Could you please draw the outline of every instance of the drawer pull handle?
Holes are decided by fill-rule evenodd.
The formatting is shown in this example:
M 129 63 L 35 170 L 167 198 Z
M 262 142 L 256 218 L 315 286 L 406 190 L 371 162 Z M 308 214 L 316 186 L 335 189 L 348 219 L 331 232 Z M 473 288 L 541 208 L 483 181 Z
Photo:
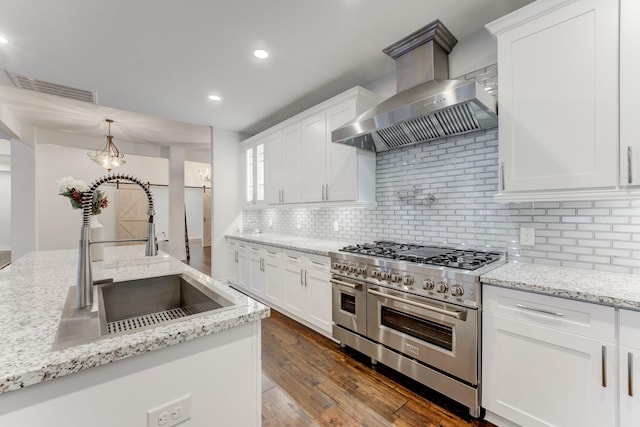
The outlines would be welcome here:
M 628 353 L 627 361 L 628 365 L 628 396 L 633 397 L 633 353 L 629 352 Z
M 564 315 L 563 313 L 555 312 L 538 308 L 531 307 L 521 304 L 516 304 L 516 307 L 523 309 L 542 313 L 560 317 L 563 317 Z
M 352 289 L 360 291 L 361 289 L 362 291 L 362 284 L 353 284 L 345 282 L 335 279 L 330 279 L 330 282 L 336 285 L 341 286 L 345 286 Z
M 633 164 L 632 159 L 633 161 L 632 147 L 628 145 L 627 150 L 627 166 L 628 184 L 632 184 L 633 183 L 632 164 Z
M 326 266 L 325 265 L 324 263 L 312 260 L 312 263 L 316 265 L 322 266 Z
M 606 346 L 603 345 L 602 348 L 602 375 L 602 387 L 606 388 L 607 387 L 606 378 Z
M 267 251 L 269 255 L 270 254 L 273 255 L 277 255 L 277 252 Z

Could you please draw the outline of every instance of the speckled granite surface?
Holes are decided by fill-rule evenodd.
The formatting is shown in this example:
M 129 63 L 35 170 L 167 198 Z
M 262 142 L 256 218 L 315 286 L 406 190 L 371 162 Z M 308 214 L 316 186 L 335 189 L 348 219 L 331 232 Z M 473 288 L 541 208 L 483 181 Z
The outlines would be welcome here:
M 563 297 L 635 310 L 640 310 L 640 275 L 629 275 L 533 264 L 511 262 L 497 268 L 481 276 L 481 280 L 483 283 Z
M 77 262 L 77 250 L 50 251 L 32 252 L 0 271 L 0 393 L 6 392 L 172 345 L 262 319 L 269 315 L 269 308 L 161 252 L 157 257 L 144 257 L 144 246 L 127 246 L 116 248 L 105 248 L 105 260 L 93 263 L 93 280 L 112 278 L 117 281 L 187 272 L 234 302 L 235 306 L 227 310 L 106 339 L 58 351 L 51 351 L 69 287 L 75 286 Z
M 276 246 L 287 249 L 295 250 L 318 255 L 328 256 L 329 252 L 334 251 L 353 243 L 315 239 L 293 236 L 265 233 L 236 233 L 225 235 L 228 237 L 249 242 Z

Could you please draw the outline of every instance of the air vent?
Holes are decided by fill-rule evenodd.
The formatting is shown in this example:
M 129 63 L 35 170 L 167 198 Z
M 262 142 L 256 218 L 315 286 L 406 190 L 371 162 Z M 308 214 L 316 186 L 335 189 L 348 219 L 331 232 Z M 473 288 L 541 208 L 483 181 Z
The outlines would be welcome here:
M 96 104 L 96 92 L 75 88 L 68 86 L 44 81 L 7 71 L 7 73 L 15 85 L 20 88 L 37 92 L 49 94 Z
M 450 136 L 473 132 L 482 129 L 472 110 L 470 103 L 459 104 L 442 110 L 436 111 L 428 115 L 405 121 L 393 126 L 376 131 L 375 134 L 388 148 L 392 148 L 424 142 Z

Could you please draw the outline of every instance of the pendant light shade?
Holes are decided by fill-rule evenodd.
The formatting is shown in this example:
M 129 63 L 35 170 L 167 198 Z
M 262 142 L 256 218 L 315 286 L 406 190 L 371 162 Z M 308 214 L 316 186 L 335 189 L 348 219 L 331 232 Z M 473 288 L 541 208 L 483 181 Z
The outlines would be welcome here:
M 110 127 L 114 120 L 106 119 L 108 126 L 107 142 L 105 146 L 102 150 L 88 153 L 88 157 L 96 163 L 110 172 L 112 169 L 127 163 L 124 159 L 124 154 L 121 154 L 113 142 L 113 137 L 110 132 Z

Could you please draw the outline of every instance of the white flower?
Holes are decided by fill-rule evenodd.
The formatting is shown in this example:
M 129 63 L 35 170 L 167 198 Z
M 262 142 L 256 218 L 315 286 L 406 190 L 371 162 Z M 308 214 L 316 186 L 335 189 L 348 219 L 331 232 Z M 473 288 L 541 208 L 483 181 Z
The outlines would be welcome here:
M 69 189 L 74 188 L 79 192 L 84 192 L 87 188 L 87 184 L 81 180 L 77 180 L 70 176 L 59 179 L 57 182 L 59 189 L 59 193 L 63 193 Z

